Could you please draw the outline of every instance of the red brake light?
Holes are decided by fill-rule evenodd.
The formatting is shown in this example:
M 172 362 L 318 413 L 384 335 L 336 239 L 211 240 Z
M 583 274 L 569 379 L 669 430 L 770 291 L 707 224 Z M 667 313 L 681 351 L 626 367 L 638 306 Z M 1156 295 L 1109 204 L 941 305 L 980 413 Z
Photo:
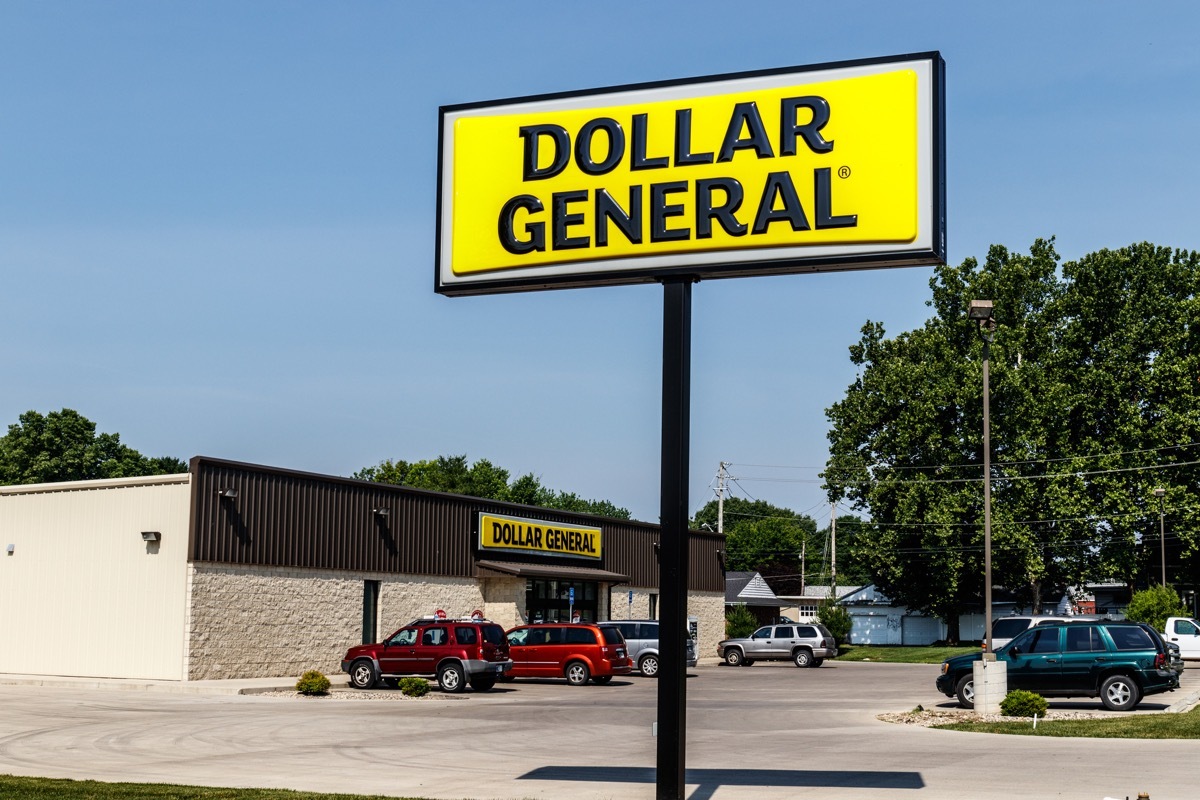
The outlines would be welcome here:
M 1161 669 L 1165 667 L 1167 662 L 1167 657 L 1165 653 L 1158 653 L 1155 658 L 1154 665 L 1156 669 Z

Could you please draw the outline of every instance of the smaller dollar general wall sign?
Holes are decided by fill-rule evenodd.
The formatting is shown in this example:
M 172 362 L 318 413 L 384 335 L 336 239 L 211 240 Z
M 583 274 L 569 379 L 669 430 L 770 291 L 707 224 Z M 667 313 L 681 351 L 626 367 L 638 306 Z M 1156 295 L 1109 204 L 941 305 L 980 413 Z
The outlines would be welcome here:
M 676 273 L 701 278 L 943 263 L 945 251 L 944 130 L 944 65 L 938 53 L 921 54 L 441 108 L 436 291 L 456 295 L 654 281 Z
M 602 532 L 599 528 L 568 525 L 540 520 L 480 513 L 479 518 L 480 548 L 486 551 L 513 551 L 528 555 L 561 556 L 595 559 L 600 559 L 602 555 Z

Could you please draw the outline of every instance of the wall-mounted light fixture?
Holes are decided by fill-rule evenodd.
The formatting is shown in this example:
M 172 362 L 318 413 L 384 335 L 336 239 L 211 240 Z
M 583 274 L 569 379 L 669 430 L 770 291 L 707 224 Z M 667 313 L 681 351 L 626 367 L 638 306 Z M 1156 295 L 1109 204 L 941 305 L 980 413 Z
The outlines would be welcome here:
M 15 544 L 8 544 L 6 549 L 7 555 L 12 556 L 15 551 Z
M 715 552 L 718 563 L 720 568 L 723 573 L 727 571 L 725 559 L 725 552 L 718 548 Z
M 147 542 L 161 542 L 161 532 L 157 531 L 143 531 L 141 534 L 143 540 Z
M 238 490 L 233 488 L 223 488 L 217 490 L 217 494 L 219 497 L 232 500 L 238 498 Z
M 388 517 L 390 513 L 390 509 L 386 508 L 378 507 L 380 508 L 373 508 L 372 513 L 376 516 L 384 518 Z

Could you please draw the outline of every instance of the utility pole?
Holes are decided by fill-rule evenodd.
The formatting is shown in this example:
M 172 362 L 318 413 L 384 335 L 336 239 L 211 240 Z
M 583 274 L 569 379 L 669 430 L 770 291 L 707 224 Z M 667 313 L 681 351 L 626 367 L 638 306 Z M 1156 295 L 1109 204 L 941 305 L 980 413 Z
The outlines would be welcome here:
M 801 564 L 801 596 L 804 596 L 806 588 L 806 570 L 805 566 L 806 554 L 806 541 L 802 541 Z
M 727 477 L 726 469 L 730 463 L 721 461 L 719 463 L 717 495 L 718 499 L 718 515 L 717 532 L 723 534 L 723 509 L 725 492 L 727 487 L 725 482 Z
M 830 528 L 831 536 L 831 600 L 836 600 L 836 504 L 831 504 L 831 524 Z

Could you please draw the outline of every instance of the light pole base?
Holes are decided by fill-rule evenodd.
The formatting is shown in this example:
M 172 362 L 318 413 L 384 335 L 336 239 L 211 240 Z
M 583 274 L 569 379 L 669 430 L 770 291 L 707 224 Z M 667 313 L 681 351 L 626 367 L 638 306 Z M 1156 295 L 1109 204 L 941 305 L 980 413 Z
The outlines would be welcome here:
M 1000 713 L 1000 704 L 1007 694 L 1007 662 L 995 660 L 986 660 L 973 663 L 974 701 L 974 711 L 983 714 L 991 714 Z

